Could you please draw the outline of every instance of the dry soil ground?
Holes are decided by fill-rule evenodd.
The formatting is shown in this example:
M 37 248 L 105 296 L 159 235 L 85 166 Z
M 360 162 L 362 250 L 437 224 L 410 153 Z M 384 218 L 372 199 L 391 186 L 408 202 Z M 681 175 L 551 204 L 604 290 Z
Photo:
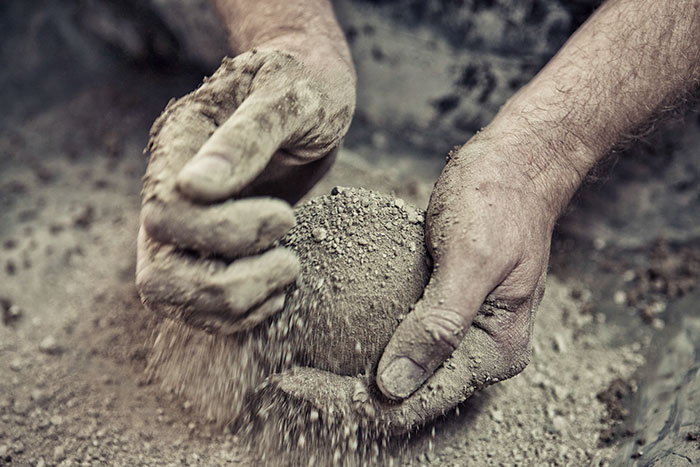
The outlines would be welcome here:
M 0 465 L 258 465 L 235 436 L 211 427 L 184 401 L 169 395 L 143 376 L 155 319 L 141 309 L 133 284 L 140 183 L 145 164 L 141 151 L 151 122 L 170 97 L 184 94 L 200 80 L 200 72 L 184 67 L 157 70 L 123 60 L 82 28 L 73 3 L 47 1 L 41 8 L 17 0 L 0 5 L 1 57 L 0 182 Z M 605 178 L 583 190 L 556 232 L 548 290 L 536 323 L 533 362 L 521 375 L 475 395 L 455 412 L 413 435 L 405 462 L 417 465 L 656 465 L 692 465 L 699 462 L 700 384 L 698 380 L 698 256 L 700 189 L 700 128 L 692 114 L 651 141 L 631 149 Z M 508 93 L 511 79 L 525 80 L 534 71 L 504 51 L 508 46 L 472 48 L 468 53 L 434 22 L 416 26 L 415 13 L 395 2 L 360 3 L 360 10 L 339 1 L 344 25 L 352 40 L 362 88 L 356 122 L 338 164 L 314 192 L 323 193 L 335 185 L 358 185 L 394 194 L 423 207 L 442 164 L 440 155 L 485 122 Z M 549 22 L 576 20 L 572 12 L 546 1 Z M 536 64 L 554 45 L 532 43 L 529 58 Z M 478 68 L 473 82 L 452 81 L 470 64 Z M 484 21 L 501 13 L 506 1 L 480 12 Z M 392 88 L 396 74 L 418 77 Z M 429 87 L 423 77 L 426 62 L 434 68 Z

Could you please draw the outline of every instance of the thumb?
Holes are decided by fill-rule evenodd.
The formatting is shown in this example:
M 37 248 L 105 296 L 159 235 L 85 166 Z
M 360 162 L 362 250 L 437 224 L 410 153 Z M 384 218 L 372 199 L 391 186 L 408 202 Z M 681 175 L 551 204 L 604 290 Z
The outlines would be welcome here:
M 296 129 L 298 118 L 288 112 L 290 104 L 289 94 L 279 92 L 267 93 L 263 90 L 259 90 L 245 99 L 238 109 L 223 123 L 201 147 L 197 153 L 180 171 L 176 181 L 178 189 L 192 200 L 204 202 L 211 202 L 223 200 L 239 192 L 253 181 L 264 169 L 280 146 Z
M 377 383 L 382 393 L 390 399 L 400 400 L 409 396 L 419 388 L 452 353 L 460 344 L 486 297 L 504 277 L 502 271 L 498 270 L 487 271 L 485 265 L 477 261 L 470 264 L 440 264 L 434 271 L 421 299 L 398 327 L 384 351 L 377 370 Z

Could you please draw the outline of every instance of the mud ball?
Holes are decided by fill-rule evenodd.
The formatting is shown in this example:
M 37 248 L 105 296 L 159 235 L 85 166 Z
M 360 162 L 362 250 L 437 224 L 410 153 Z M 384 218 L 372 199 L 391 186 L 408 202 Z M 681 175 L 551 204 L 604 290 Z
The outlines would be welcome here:
M 329 195 L 310 200 L 296 210 L 297 224 L 283 240 L 283 244 L 298 253 L 302 266 L 301 277 L 289 292 L 284 310 L 275 328 L 283 331 L 295 364 L 327 370 L 340 375 L 354 376 L 375 369 L 384 349 L 398 325 L 421 295 L 429 277 L 431 268 L 424 240 L 424 221 L 423 212 L 394 197 L 358 188 L 338 188 Z

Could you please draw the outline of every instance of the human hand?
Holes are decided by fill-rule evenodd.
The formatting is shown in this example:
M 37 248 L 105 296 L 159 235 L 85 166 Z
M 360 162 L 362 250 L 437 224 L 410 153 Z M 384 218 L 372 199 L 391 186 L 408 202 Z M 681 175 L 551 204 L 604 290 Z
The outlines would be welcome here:
M 529 363 L 530 339 L 535 311 L 543 295 L 552 229 L 559 211 L 549 196 L 542 196 L 547 189 L 527 175 L 522 163 L 524 147 L 486 130 L 452 153 L 432 194 L 426 218 L 426 241 L 434 263 L 433 273 L 421 299 L 402 322 L 384 351 L 377 370 L 377 383 L 384 396 L 398 400 L 411 396 L 458 347 L 471 349 L 470 358 L 479 359 L 478 374 L 458 378 L 478 386 L 508 378 L 520 372 Z M 466 334 L 469 341 L 460 346 Z
M 138 238 L 136 283 L 145 307 L 169 317 L 179 318 L 191 325 L 226 334 L 252 327 L 281 309 L 284 302 L 283 288 L 295 280 L 299 270 L 298 259 L 290 252 L 273 244 L 294 225 L 294 215 L 289 203 L 298 200 L 329 168 L 350 123 L 354 107 L 354 73 L 352 65 L 324 50 L 323 43 L 308 50 L 297 42 L 278 39 L 231 59 L 225 59 L 218 71 L 191 94 L 170 103 L 154 124 L 147 150 L 151 157 L 144 179 L 140 230 Z

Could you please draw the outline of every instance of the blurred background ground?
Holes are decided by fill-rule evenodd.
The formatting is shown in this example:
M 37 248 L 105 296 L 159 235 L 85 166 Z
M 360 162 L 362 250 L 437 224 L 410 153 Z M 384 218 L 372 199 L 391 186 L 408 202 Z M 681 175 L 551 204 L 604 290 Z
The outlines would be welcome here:
M 142 376 L 154 319 L 142 312 L 133 285 L 140 182 L 146 162 L 141 153 L 150 125 L 169 99 L 187 93 L 217 66 L 223 39 L 201 1 L 193 2 L 203 14 L 182 14 L 176 0 L 129 1 L 7 0 L 0 7 L 0 271 L 0 465 L 211 465 L 228 464 L 256 465 L 235 438 L 211 428 L 183 401 L 172 398 Z M 612 157 L 579 192 L 555 232 L 548 294 L 536 324 L 534 363 L 521 375 L 475 396 L 455 413 L 415 434 L 409 461 L 415 464 L 454 465 L 691 465 L 699 461 L 700 384 L 698 380 L 700 243 L 700 120 L 690 112 L 660 126 L 658 133 Z M 544 64 L 594 7 L 590 2 L 479 0 L 470 1 L 338 0 L 334 5 L 352 48 L 359 78 L 357 114 L 338 164 L 314 192 L 323 193 L 335 184 L 361 186 L 391 192 L 424 208 L 447 151 L 488 123 L 502 103 Z

